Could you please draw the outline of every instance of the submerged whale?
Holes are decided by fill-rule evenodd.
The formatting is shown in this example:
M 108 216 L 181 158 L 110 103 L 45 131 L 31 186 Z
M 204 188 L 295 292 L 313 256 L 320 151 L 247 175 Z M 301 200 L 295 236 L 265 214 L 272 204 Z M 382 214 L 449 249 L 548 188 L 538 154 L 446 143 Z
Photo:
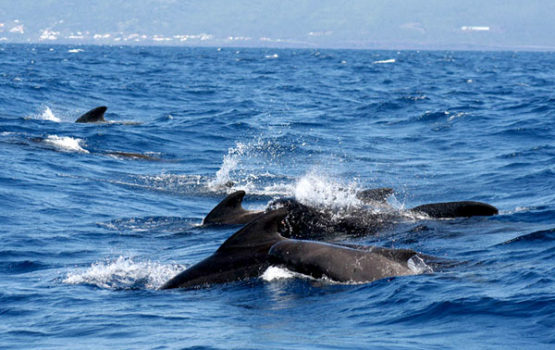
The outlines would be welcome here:
M 287 224 L 281 232 L 283 236 L 290 238 L 305 238 L 316 239 L 335 234 L 362 235 L 372 234 L 395 223 L 403 220 L 403 214 L 424 214 L 432 218 L 448 218 L 497 215 L 498 209 L 486 203 L 469 201 L 434 203 L 422 205 L 401 212 L 397 211 L 375 212 L 366 208 L 358 208 L 339 216 L 331 210 L 311 207 L 303 204 L 293 199 L 280 199 L 271 203 L 267 209 L 286 208 L 288 214 L 285 220 Z M 247 210 L 242 207 L 245 191 L 237 191 L 225 197 L 204 219 L 202 223 L 206 225 L 213 224 L 244 224 L 262 215 L 265 210 Z M 384 201 L 391 192 L 387 189 L 373 189 L 362 191 L 368 194 L 373 193 L 370 197 L 377 201 Z
M 89 151 L 82 148 L 79 144 L 77 149 L 76 145 L 71 145 L 70 150 L 87 153 L 99 154 L 119 158 L 139 160 L 157 161 L 161 161 L 162 159 L 158 157 L 146 154 L 140 153 L 129 152 L 119 151 Z M 73 140 L 70 138 L 59 138 L 57 136 L 53 137 L 32 137 L 27 140 L 35 143 L 40 144 L 46 148 L 53 150 L 65 152 L 64 147 L 60 148 L 57 144 L 57 140 L 61 140 L 68 139 Z M 22 142 L 23 145 L 30 145 L 26 142 Z
M 422 261 L 428 257 L 407 249 L 391 249 L 375 247 L 356 247 L 336 245 L 325 243 L 287 239 L 279 233 L 280 227 L 288 213 L 287 209 L 281 208 L 261 215 L 228 238 L 212 255 L 180 273 L 165 283 L 160 289 L 187 288 L 194 288 L 258 277 L 271 265 L 282 265 L 293 271 L 317 277 L 325 276 L 332 280 L 340 282 L 369 282 L 382 278 L 409 275 L 419 273 L 409 267 L 412 257 Z

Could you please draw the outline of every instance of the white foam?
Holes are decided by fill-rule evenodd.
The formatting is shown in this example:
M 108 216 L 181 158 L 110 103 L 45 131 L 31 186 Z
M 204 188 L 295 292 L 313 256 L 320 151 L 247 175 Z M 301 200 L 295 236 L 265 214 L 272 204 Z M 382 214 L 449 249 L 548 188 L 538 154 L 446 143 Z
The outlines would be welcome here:
M 68 273 L 62 283 L 71 284 L 79 284 L 92 285 L 100 288 L 109 289 L 156 289 L 178 273 L 184 270 L 184 266 L 178 265 L 164 265 L 154 262 L 149 261 L 141 262 L 135 262 L 132 258 L 121 256 L 116 259 L 117 260 L 96 262 L 86 269 Z
M 275 59 L 279 58 L 279 55 L 276 53 L 271 55 L 266 55 L 265 58 L 270 59 Z
M 269 266 L 260 277 L 263 280 L 268 282 L 278 280 L 295 278 L 297 274 L 297 273 L 291 271 L 285 268 L 276 266 Z
M 384 60 L 378 60 L 373 62 L 373 64 L 382 64 L 395 63 L 396 61 L 396 59 L 388 59 Z
M 60 151 L 65 152 L 72 152 L 89 153 L 89 151 L 81 147 L 83 140 L 78 138 L 74 138 L 65 136 L 50 135 L 45 139 L 43 141 L 44 143 Z
M 70 49 L 69 48 L 68 53 L 75 53 L 84 52 L 84 50 L 82 49 Z

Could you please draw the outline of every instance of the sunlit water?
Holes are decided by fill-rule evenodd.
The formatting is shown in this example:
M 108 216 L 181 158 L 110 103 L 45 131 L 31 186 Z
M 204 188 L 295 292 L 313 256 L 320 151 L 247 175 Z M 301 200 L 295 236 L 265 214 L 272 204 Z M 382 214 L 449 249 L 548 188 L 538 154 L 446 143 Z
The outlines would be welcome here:
M 157 48 L 0 45 L 0 220 L 1 225 L 0 266 L 0 349 L 229 348 L 356 348 L 413 349 L 554 348 L 555 328 L 555 56 L 551 53 L 503 53 Z M 246 207 L 262 210 L 274 198 L 295 197 L 303 203 L 341 211 L 362 206 L 354 194 L 360 189 L 388 186 L 396 190 L 388 205 L 396 210 L 431 202 L 472 199 L 490 203 L 501 209 L 498 217 L 444 220 L 413 217 L 374 236 L 344 240 L 351 243 L 409 248 L 461 263 L 434 273 L 417 261 L 410 262 L 418 275 L 386 279 L 367 284 L 342 284 L 310 278 L 273 266 L 261 278 L 196 290 L 157 290 L 169 278 L 212 253 L 237 227 L 200 227 L 204 215 L 234 188 L 247 190 Z M 76 117 L 98 105 L 108 105 L 107 124 L 74 124 Z M 114 156 L 109 152 L 126 152 L 156 157 L 159 161 Z

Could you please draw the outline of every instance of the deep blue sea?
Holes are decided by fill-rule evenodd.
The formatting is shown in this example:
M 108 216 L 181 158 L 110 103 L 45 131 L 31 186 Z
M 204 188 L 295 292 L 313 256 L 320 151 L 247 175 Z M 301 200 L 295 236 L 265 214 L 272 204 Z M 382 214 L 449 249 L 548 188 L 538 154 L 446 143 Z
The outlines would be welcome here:
M 323 50 L 18 45 L 3 44 L 0 52 L 0 349 L 12 349 L 554 349 L 555 344 L 555 53 Z M 260 210 L 275 198 L 294 197 L 305 204 L 342 209 L 357 207 L 356 190 L 390 186 L 396 191 L 387 204 L 397 210 L 431 202 L 475 200 L 498 206 L 499 216 L 436 220 L 416 218 L 368 237 L 338 237 L 336 241 L 411 249 L 457 262 L 443 271 L 381 280 L 366 284 L 341 284 L 307 278 L 275 267 L 257 279 L 192 290 L 158 290 L 165 281 L 214 252 L 238 227 L 201 227 L 202 218 L 231 190 L 246 189 L 245 207 Z M 75 124 L 75 118 L 99 105 L 108 105 L 105 124 Z M 110 152 L 136 153 L 153 159 L 113 156 Z

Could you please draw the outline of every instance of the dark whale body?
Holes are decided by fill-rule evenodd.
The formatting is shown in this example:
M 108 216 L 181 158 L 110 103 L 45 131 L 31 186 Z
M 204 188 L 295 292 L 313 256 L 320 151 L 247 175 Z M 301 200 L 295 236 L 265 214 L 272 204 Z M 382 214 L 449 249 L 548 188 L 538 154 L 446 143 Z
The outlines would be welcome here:
M 254 220 L 235 233 L 222 244 L 215 253 L 200 262 L 177 275 L 164 284 L 160 289 L 185 288 L 191 288 L 246 279 L 258 276 L 269 266 L 268 251 L 274 244 L 284 239 L 278 232 L 278 226 L 287 213 L 283 208 L 266 214 Z
M 325 277 L 338 282 L 369 282 L 387 277 L 411 275 L 418 273 L 409 267 L 410 260 L 414 257 L 421 259 L 416 252 L 408 249 L 391 249 L 375 247 L 367 247 L 363 250 L 344 246 L 312 241 L 290 240 L 284 240 L 273 245 L 269 252 L 269 259 L 272 264 L 282 265 L 290 270 L 317 278 Z
M 78 123 L 95 123 L 106 122 L 105 118 L 104 120 L 104 115 L 108 107 L 104 106 L 99 106 L 87 112 L 79 117 L 75 122 Z
M 368 247 L 360 248 L 343 246 L 317 242 L 293 240 L 285 238 L 279 234 L 279 227 L 287 215 L 287 209 L 282 208 L 260 215 L 225 241 L 214 254 L 175 276 L 163 285 L 160 289 L 187 288 L 194 288 L 247 279 L 260 276 L 270 264 L 282 265 L 294 271 L 318 277 L 326 276 L 338 282 L 370 282 L 379 278 L 416 274 L 408 267 L 408 259 L 420 255 L 413 251 L 404 249 L 400 250 Z
M 492 216 L 498 214 L 498 209 L 491 205 L 486 203 L 471 201 L 460 201 L 458 202 L 450 202 L 436 203 L 421 205 L 411 209 L 411 211 L 424 213 L 433 218 L 449 218 L 462 217 L 485 216 Z

